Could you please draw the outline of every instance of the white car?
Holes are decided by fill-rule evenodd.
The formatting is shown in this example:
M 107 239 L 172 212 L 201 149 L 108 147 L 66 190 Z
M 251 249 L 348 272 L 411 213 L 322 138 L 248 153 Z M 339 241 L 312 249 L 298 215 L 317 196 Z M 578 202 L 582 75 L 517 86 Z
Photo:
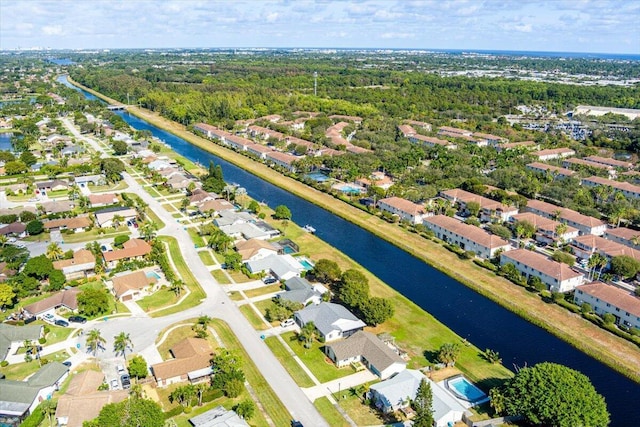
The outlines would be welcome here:
M 51 323 L 55 321 L 55 316 L 50 313 L 47 313 L 43 315 L 43 320 L 44 320 Z
M 280 323 L 280 326 L 284 328 L 289 327 L 295 325 L 295 321 L 294 320 L 290 318 L 285 320 Z
M 119 388 L 119 384 L 118 380 L 114 378 L 110 381 L 110 385 L 112 390 L 118 390 Z

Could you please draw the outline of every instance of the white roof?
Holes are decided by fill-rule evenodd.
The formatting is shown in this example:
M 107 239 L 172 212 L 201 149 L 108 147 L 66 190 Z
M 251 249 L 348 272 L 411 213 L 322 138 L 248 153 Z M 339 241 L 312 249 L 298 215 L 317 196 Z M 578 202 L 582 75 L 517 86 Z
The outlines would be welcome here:
M 292 273 L 297 275 L 304 270 L 304 267 L 294 258 L 289 254 L 281 255 L 272 254 L 264 258 L 247 262 L 248 269 L 253 273 L 269 270 L 273 272 L 277 277 L 281 278 L 291 274 Z
M 391 407 L 399 405 L 408 398 L 414 399 L 422 379 L 427 379 L 421 372 L 416 370 L 406 369 L 389 379 L 372 385 L 369 389 L 375 390 L 385 405 Z

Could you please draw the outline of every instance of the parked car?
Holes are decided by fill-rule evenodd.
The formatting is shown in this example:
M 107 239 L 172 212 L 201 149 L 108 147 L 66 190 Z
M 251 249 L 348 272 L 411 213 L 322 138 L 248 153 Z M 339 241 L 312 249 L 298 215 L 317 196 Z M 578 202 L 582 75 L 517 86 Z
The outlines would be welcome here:
M 267 285 L 276 283 L 277 281 L 278 280 L 271 276 L 269 276 L 262 279 L 263 283 Z
M 43 320 L 47 321 L 48 322 L 54 322 L 55 320 L 55 316 L 50 313 L 46 313 L 46 314 L 42 316 Z
M 286 328 L 284 327 L 289 327 L 295 325 L 295 321 L 294 320 L 290 318 L 290 319 L 283 320 L 280 324 L 281 327 Z
M 68 327 L 69 325 L 70 324 L 66 321 L 61 319 L 59 319 L 55 321 L 55 325 L 63 327 Z
M 119 364 L 116 367 L 117 371 L 119 375 L 122 375 L 126 373 L 126 370 L 123 365 Z
M 70 367 L 72 366 L 72 362 L 68 360 L 67 361 L 63 361 L 62 364 L 65 366 Z
M 121 376 L 122 389 L 129 389 L 131 386 L 130 378 L 128 374 L 125 374 Z
M 110 381 L 110 385 L 112 390 L 118 390 L 119 388 L 119 384 L 117 379 L 115 378 Z
M 83 324 L 87 322 L 87 319 L 84 317 L 76 315 L 72 316 L 70 316 L 68 320 L 71 322 L 75 323 L 79 323 Z

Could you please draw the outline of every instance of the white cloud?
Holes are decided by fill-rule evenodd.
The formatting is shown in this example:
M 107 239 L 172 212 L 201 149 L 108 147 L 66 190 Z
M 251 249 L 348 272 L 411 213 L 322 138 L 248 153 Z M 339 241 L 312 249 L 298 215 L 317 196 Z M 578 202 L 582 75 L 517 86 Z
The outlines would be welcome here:
M 381 39 L 403 39 L 414 38 L 417 36 L 413 33 L 397 32 L 387 32 L 380 35 Z
M 60 25 L 48 25 L 42 27 L 42 31 L 44 35 L 51 36 L 59 36 L 64 34 L 65 33 L 63 27 Z

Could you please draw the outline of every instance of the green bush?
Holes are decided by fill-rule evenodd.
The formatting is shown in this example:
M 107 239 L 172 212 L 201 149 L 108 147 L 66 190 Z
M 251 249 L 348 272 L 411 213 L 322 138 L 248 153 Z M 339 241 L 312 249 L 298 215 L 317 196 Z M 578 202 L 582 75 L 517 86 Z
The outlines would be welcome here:
M 22 427 L 38 427 L 44 420 L 45 416 L 43 412 L 38 405 L 33 411 L 20 425 Z
M 165 419 L 168 419 L 179 415 L 182 414 L 184 409 L 182 405 L 178 405 L 178 406 L 169 411 L 165 412 L 164 415 Z
M 45 344 L 47 342 L 46 338 L 43 337 L 38 339 L 39 344 Z
M 205 403 L 210 402 L 224 396 L 224 392 L 222 390 L 210 388 L 202 394 L 202 402 Z
M 5 367 L 9 365 L 9 362 L 6 360 L 2 360 L 4 361 L 0 362 L 0 367 Z
M 485 260 L 478 259 L 474 259 L 473 262 L 477 265 L 487 269 L 493 272 L 497 272 L 498 268 L 497 266 L 489 261 Z

